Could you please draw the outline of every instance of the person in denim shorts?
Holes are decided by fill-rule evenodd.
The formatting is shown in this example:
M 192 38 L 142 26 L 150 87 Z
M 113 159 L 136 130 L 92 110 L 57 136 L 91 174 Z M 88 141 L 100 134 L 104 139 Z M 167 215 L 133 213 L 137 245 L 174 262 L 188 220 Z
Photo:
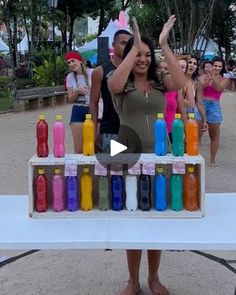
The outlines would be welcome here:
M 223 59 L 219 57 L 215 57 L 212 61 L 212 70 L 203 70 L 203 74 L 199 77 L 199 81 L 202 86 L 202 98 L 197 97 L 197 108 L 195 111 L 195 117 L 198 122 L 200 132 L 203 131 L 203 125 L 206 121 L 208 126 L 208 131 L 210 139 L 210 167 L 217 168 L 216 161 L 216 156 L 218 149 L 220 137 L 220 125 L 222 121 L 222 113 L 220 104 L 220 100 L 224 91 L 228 88 L 229 80 L 222 75 L 225 71 L 225 63 Z
M 73 104 L 71 117 L 70 122 L 72 133 L 74 145 L 74 153 L 82 153 L 82 125 L 85 120 L 85 116 L 89 111 L 90 90 L 92 69 L 86 68 L 83 62 L 81 56 L 77 52 L 71 51 L 65 55 L 69 68 L 71 72 L 67 75 L 66 80 L 66 85 L 68 96 L 68 101 Z

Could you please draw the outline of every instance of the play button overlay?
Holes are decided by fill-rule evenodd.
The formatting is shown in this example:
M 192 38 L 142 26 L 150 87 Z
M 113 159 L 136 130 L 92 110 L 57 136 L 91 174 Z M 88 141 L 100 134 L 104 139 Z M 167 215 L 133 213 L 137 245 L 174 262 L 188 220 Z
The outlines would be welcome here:
M 129 127 L 124 125 L 120 125 L 119 135 L 117 140 L 111 139 L 106 143 L 110 145 L 109 153 L 105 153 L 101 152 L 96 154 L 97 161 L 104 167 L 110 169 L 117 171 L 121 169 L 121 165 L 123 165 L 123 170 L 130 169 L 138 162 L 142 152 L 142 143 L 139 137 L 135 131 Z
M 124 145 L 114 140 L 111 140 L 110 143 L 110 156 L 112 157 L 126 150 L 127 150 L 127 146 Z

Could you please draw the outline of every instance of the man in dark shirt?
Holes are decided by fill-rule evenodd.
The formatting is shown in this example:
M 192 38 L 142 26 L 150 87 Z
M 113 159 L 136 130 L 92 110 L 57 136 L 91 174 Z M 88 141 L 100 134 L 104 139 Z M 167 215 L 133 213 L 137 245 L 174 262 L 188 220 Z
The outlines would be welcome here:
M 99 132 L 101 135 L 102 142 L 101 147 L 103 152 L 110 153 L 110 139 L 118 140 L 118 136 L 119 128 L 120 124 L 118 115 L 114 109 L 110 93 L 107 86 L 107 76 L 111 71 L 115 70 L 122 60 L 124 48 L 131 35 L 129 31 L 123 30 L 119 30 L 114 34 L 114 38 L 113 43 L 114 53 L 113 58 L 95 69 L 92 74 L 92 83 L 90 95 L 90 106 L 89 111 L 92 115 L 92 118 L 95 125 L 95 134 L 97 134 L 98 105 L 100 96 L 102 97 L 103 103 L 103 113 L 102 118 L 100 122 L 100 128 Z

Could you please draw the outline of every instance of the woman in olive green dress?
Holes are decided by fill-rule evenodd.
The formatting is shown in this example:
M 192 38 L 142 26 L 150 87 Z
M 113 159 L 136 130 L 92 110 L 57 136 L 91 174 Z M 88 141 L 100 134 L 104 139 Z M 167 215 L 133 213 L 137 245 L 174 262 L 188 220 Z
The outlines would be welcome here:
M 153 127 L 157 112 L 165 112 L 165 100 L 164 91 L 177 90 L 184 87 L 186 80 L 184 74 L 176 60 L 168 44 L 168 39 L 169 33 L 176 20 L 175 16 L 171 16 L 168 21 L 164 24 L 163 29 L 159 37 L 159 41 L 161 48 L 169 69 L 169 74 L 158 78 L 156 72 L 156 62 L 152 43 L 149 39 L 140 36 L 139 30 L 135 19 L 133 29 L 134 37 L 129 40 L 124 51 L 124 58 L 122 62 L 114 72 L 110 76 L 108 82 L 109 88 L 111 92 L 114 106 L 119 115 L 121 124 L 128 126 L 134 130 L 139 136 L 142 142 L 142 152 L 153 152 L 154 136 Z M 127 259 L 129 274 L 129 278 L 127 286 L 121 293 L 121 295 L 135 295 L 140 291 L 139 276 L 139 272 L 142 250 L 127 250 Z M 148 262 L 149 266 L 148 283 L 150 289 L 153 295 L 166 295 L 170 293 L 166 289 L 159 281 L 158 273 L 161 251 L 155 250 L 148 250 Z M 126 135 L 121 133 L 121 137 Z

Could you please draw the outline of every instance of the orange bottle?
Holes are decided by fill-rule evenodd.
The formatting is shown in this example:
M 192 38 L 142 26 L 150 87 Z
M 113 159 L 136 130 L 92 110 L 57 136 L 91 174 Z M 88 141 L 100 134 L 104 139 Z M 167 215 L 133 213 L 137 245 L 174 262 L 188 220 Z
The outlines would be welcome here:
M 199 154 L 199 145 L 198 130 L 198 126 L 197 122 L 194 118 L 194 113 L 189 113 L 188 116 L 189 118 L 186 124 L 185 130 L 186 140 L 186 151 L 187 155 L 192 156 L 200 155 Z
M 190 166 L 187 168 L 187 172 L 184 176 L 184 188 L 183 192 L 184 202 L 184 207 L 185 209 L 190 211 L 194 211 L 198 210 L 198 181 L 194 166 Z
M 91 114 L 86 114 L 86 118 L 83 124 L 83 154 L 86 156 L 90 156 L 94 155 L 94 124 L 91 118 Z
M 80 185 L 81 189 L 81 210 L 87 211 L 93 209 L 92 189 L 92 178 L 90 174 L 89 173 L 89 168 L 84 168 L 83 171 L 83 173 L 81 177 L 81 181 Z

